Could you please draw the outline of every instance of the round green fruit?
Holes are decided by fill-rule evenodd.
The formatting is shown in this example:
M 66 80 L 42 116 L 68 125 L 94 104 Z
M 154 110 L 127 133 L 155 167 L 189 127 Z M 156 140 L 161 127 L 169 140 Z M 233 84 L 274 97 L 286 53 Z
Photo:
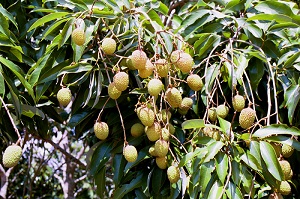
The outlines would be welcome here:
M 6 148 L 3 154 L 3 158 L 2 160 L 4 167 L 10 168 L 16 166 L 18 163 L 22 155 L 22 148 L 20 146 L 16 145 L 11 145 Z

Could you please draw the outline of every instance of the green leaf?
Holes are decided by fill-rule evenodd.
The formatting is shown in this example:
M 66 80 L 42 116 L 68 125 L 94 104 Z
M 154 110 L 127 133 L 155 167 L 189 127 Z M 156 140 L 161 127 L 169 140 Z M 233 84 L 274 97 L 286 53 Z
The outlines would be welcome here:
M 53 20 L 58 19 L 67 15 L 71 13 L 65 12 L 58 12 L 56 13 L 51 13 L 46 15 L 34 22 L 28 30 L 27 32 L 29 32 L 34 29 L 40 26 L 41 26 L 46 23 Z
M 11 21 L 18 30 L 19 27 L 16 21 L 15 20 L 14 16 L 4 8 L 3 7 L 0 3 L 0 13 Z
M 182 129 L 194 129 L 194 128 L 196 129 L 205 127 L 204 120 L 202 119 L 190 119 L 192 120 L 188 120 L 182 123 Z
M 101 198 L 104 198 L 104 194 L 106 191 L 106 167 L 104 167 L 100 169 L 100 171 L 96 173 L 94 177 L 95 183 L 97 187 L 96 191 L 97 195 Z
M 147 176 L 145 175 L 146 173 L 142 171 L 138 172 L 137 171 L 137 176 L 127 184 L 124 184 L 120 187 L 116 188 L 116 190 L 114 192 L 114 199 L 121 199 L 128 193 L 136 188 L 140 187 L 145 181 Z
M 81 123 L 81 122 L 90 117 L 92 117 L 90 116 L 94 113 L 90 110 L 82 110 L 80 111 L 78 112 L 80 113 L 76 113 L 72 115 L 68 124 L 71 128 L 75 127 Z
M 222 194 L 223 187 L 219 181 L 215 181 L 215 182 L 211 188 L 209 194 L 207 198 L 214 198 L 218 199 L 216 198 L 221 198 Z
M 202 191 L 202 193 L 203 191 L 204 193 L 207 188 L 207 186 L 210 180 L 211 180 L 211 175 L 212 177 L 211 173 L 214 171 L 215 165 L 214 166 L 215 162 L 213 161 L 212 161 L 205 163 L 201 164 L 199 171 L 200 169 L 200 179 L 199 184 Z
M 260 150 L 262 158 L 266 165 L 268 170 L 277 180 L 282 181 L 284 178 L 283 173 L 280 166 L 274 149 L 271 144 L 268 143 L 264 141 L 261 141 L 260 144 Z
M 113 180 L 117 188 L 121 182 L 122 179 L 124 174 L 124 169 L 127 163 L 127 162 L 124 157 L 123 159 L 123 154 L 115 154 L 114 156 L 113 163 L 114 173 Z
M 104 166 L 107 161 L 108 161 L 110 157 L 110 153 L 113 147 L 113 142 L 103 142 L 102 140 L 101 144 L 98 145 L 93 154 L 92 157 L 89 167 L 89 173 L 93 176 L 99 172 Z
M 271 142 L 276 142 L 289 145 L 293 147 L 295 149 L 299 151 L 300 151 L 300 142 L 296 141 L 298 140 L 292 139 L 289 137 L 278 135 L 275 136 L 272 136 L 264 138 L 264 140 L 273 141 Z
M 179 165 L 179 167 L 181 167 L 185 165 L 194 158 L 196 157 L 199 158 L 203 158 L 208 152 L 208 151 L 206 147 L 202 148 L 197 147 L 195 150 L 196 151 L 190 152 L 188 153 L 181 158 Z
M 243 162 L 251 168 L 255 170 L 256 171 L 260 171 L 261 173 L 262 169 L 262 168 L 260 164 L 256 158 L 251 153 L 247 151 L 247 152 L 241 155 L 241 157 L 240 157 Z
M 224 152 L 219 152 L 216 156 L 215 160 L 216 164 L 216 169 L 220 182 L 224 185 L 226 177 L 228 176 L 227 169 L 228 171 L 228 158 L 227 154 L 223 153 Z
M 209 152 L 205 157 L 202 162 L 207 162 L 214 158 L 216 155 L 224 145 L 224 143 L 219 141 L 215 141 L 217 142 L 214 142 L 208 146 L 207 145 L 207 149 Z
M 226 188 L 226 193 L 229 199 L 242 199 L 244 198 L 242 193 L 240 189 L 240 187 L 236 186 L 233 182 L 229 181 L 228 186 Z
M 273 135 L 291 135 L 298 136 L 300 135 L 300 131 L 298 128 L 294 127 L 290 127 L 284 124 L 272 124 L 272 125 L 261 128 L 254 132 L 253 137 L 265 138 L 266 137 Z
M 151 181 L 153 192 L 156 194 L 160 194 L 161 191 L 164 186 L 164 182 L 166 181 L 166 171 L 161 169 L 157 167 L 155 167 L 152 174 Z
M 297 23 L 295 24 L 300 25 L 300 23 L 297 21 L 293 20 L 293 18 L 289 16 L 282 14 L 258 14 L 248 18 L 247 21 L 261 20 L 276 21 L 278 23 L 284 23 L 289 22 L 289 23 L 293 22 L 291 23 Z
M 32 118 L 36 115 L 42 118 L 43 120 L 45 117 L 45 116 L 43 112 L 39 109 L 33 106 L 28 105 L 24 104 L 22 104 L 21 107 L 22 111 L 22 115 L 24 115 L 28 117 Z
M 5 92 L 5 85 L 4 78 L 2 74 L 2 68 L 0 64 L 0 95 L 3 96 L 4 96 Z

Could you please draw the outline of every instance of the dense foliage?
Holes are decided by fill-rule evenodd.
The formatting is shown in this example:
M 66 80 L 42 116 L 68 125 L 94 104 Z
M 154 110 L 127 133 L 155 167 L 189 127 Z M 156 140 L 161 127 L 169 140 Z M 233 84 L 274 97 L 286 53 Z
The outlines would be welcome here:
M 8 0 L 0 4 L 0 114 L 1 147 L 2 151 L 13 142 L 23 146 L 23 156 L 15 171 L 17 179 L 8 182 L 15 185 L 8 187 L 7 195 L 16 196 L 41 197 L 42 192 L 35 191 L 42 186 L 48 189 L 43 196 L 94 197 L 92 186 L 100 198 L 266 198 L 279 192 L 281 182 L 288 182 L 292 191 L 283 198 L 299 198 L 299 173 L 298 169 L 300 144 L 298 140 L 300 122 L 299 115 L 300 26 L 299 7 L 295 1 L 230 0 L 200 1 L 112 0 L 50 0 L 46 1 L 30 0 Z M 149 135 L 132 136 L 131 131 L 133 124 L 141 122 L 140 112 L 144 106 L 155 112 L 155 123 L 169 132 L 173 126 L 176 132 L 164 134 L 160 131 L 157 139 L 149 139 Z M 167 167 L 174 166 L 180 170 L 180 179 L 171 184 L 166 168 L 162 169 L 158 166 L 155 155 L 150 153 L 155 141 L 164 139 L 168 144 Z M 143 50 L 149 59 L 150 74 L 144 75 L 130 64 L 132 53 L 137 50 Z M 246 100 L 245 107 L 255 111 L 254 122 L 244 125 L 243 111 L 235 111 L 232 102 L 237 93 Z M 111 95 L 109 85 L 117 80 L 113 77 L 121 71 L 129 75 L 129 83 L 119 96 Z M 169 97 L 168 90 L 175 88 L 180 92 L 180 97 L 192 99 L 192 104 L 187 108 L 173 103 L 174 96 Z M 105 122 L 109 129 L 108 138 L 99 140 L 93 131 L 95 122 Z M 192 58 L 192 69 L 187 71 L 178 64 L 179 58 L 174 60 L 171 55 L 178 52 Z M 70 104 L 63 106 L 56 97 L 60 88 L 69 88 L 73 96 Z M 123 154 L 123 148 L 128 145 L 134 145 L 139 155 L 135 161 L 129 163 Z M 147 84 L 153 79 L 158 79 L 164 84 L 158 95 L 153 95 Z M 105 37 L 116 40 L 116 50 L 113 54 L 105 50 L 103 44 Z M 188 84 L 187 79 L 191 74 L 199 75 L 203 84 L 195 89 Z M 214 119 L 210 118 L 211 111 L 220 105 L 227 105 L 229 114 L 220 114 Z M 78 46 L 71 33 L 77 28 L 84 30 L 84 43 Z M 283 159 L 290 163 L 293 172 L 288 180 L 281 166 Z M 159 59 L 165 59 L 169 68 L 166 75 L 159 73 Z M 286 145 L 292 146 L 295 151 L 290 157 L 283 155 L 281 147 Z M 46 156 L 37 157 L 33 146 L 44 148 Z M 82 193 L 77 195 L 63 188 L 64 183 Z M 71 181 L 87 175 L 87 179 L 74 184 L 70 185 Z M 161 117 L 163 110 L 171 113 L 165 120 Z M 73 177 L 68 179 L 65 174 L 71 171 Z M 251 116 L 247 113 L 245 117 L 250 120 Z M 45 147 L 48 142 L 53 148 Z

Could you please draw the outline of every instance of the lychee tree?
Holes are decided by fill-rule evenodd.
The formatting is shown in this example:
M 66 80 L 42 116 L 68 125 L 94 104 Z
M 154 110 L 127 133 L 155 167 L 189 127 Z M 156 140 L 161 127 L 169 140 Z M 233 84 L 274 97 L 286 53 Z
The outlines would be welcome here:
M 299 162 L 300 143 L 298 141 L 299 131 L 299 32 L 300 21 L 298 2 L 249 0 L 245 1 L 228 0 L 212 1 L 160 1 L 152 0 L 120 1 L 114 0 L 58 1 L 8 1 L 0 5 L 0 46 L 0 97 L 2 106 L 0 127 L 4 149 L 13 143 L 23 147 L 30 136 L 36 136 L 49 142 L 54 135 L 49 126 L 55 124 L 65 125 L 70 131 L 70 137 L 86 141 L 90 149 L 86 154 L 86 170 L 93 179 L 99 198 L 294 198 L 298 198 L 299 173 L 296 169 Z M 112 181 L 114 189 L 109 192 L 106 188 L 108 178 Z

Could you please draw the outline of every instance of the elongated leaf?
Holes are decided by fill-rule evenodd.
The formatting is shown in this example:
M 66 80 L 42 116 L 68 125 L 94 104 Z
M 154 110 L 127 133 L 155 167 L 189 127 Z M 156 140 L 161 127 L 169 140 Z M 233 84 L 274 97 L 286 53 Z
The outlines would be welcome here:
M 230 180 L 226 189 L 226 193 L 229 199 L 242 199 L 244 198 L 242 193 L 239 187 L 238 187 L 232 182 Z
M 114 155 L 113 163 L 114 173 L 113 180 L 116 186 L 118 187 L 121 182 L 122 177 L 123 179 L 125 164 L 126 166 L 127 162 L 124 157 L 123 159 L 123 154 L 118 154 Z
M 211 179 L 211 174 L 213 171 L 215 167 L 214 164 L 215 162 L 213 161 L 212 161 L 205 163 L 201 164 L 200 169 L 200 179 L 199 184 L 201 188 L 202 192 L 205 192 L 206 189 L 208 184 Z
M 113 143 L 111 142 L 100 142 L 102 143 L 98 145 L 93 154 L 92 157 L 90 164 L 89 173 L 92 175 L 94 175 L 100 171 L 104 166 L 107 161 L 108 161 L 110 157 L 110 153 L 112 149 L 113 145 Z
M 102 167 L 99 172 L 98 171 L 94 177 L 95 183 L 97 185 L 97 189 L 96 190 L 97 194 L 100 198 L 104 198 L 104 194 L 106 189 L 106 167 Z
M 121 199 L 128 193 L 136 188 L 140 187 L 146 180 L 147 177 L 145 172 L 140 171 L 139 173 L 138 171 L 136 178 L 132 180 L 131 180 L 129 184 L 125 184 L 122 186 L 118 188 L 114 191 L 114 199 Z
M 225 180 L 228 174 L 227 172 L 228 168 L 228 157 L 225 153 L 219 152 L 216 156 L 215 163 L 216 161 L 216 169 L 220 182 L 224 185 Z
M 14 16 L 4 8 L 3 9 L 2 5 L 0 5 L 0 13 L 11 21 L 18 30 L 19 27 L 16 21 L 15 20 Z
M 282 171 L 280 166 L 274 149 L 271 144 L 268 143 L 264 141 L 261 141 L 260 144 L 260 149 L 262 158 L 266 165 L 268 170 L 277 180 L 282 181 L 284 178 Z
M 5 93 L 5 87 L 4 78 L 2 74 L 2 69 L 0 64 L 0 94 L 2 97 Z
M 58 12 L 56 13 L 51 13 L 47 15 L 46 15 L 34 22 L 28 30 L 28 32 L 29 32 L 34 29 L 40 26 L 41 26 L 46 23 L 53 20 L 58 19 L 67 15 L 71 13 L 65 12 Z
M 273 21 L 273 20 L 279 23 L 292 22 L 298 24 L 296 25 L 300 25 L 300 23 L 297 21 L 293 20 L 293 18 L 289 16 L 282 14 L 258 14 L 248 18 L 247 21 L 260 20 L 266 20 Z
M 224 145 L 224 143 L 219 141 L 215 141 L 217 142 L 214 142 L 210 145 L 207 147 L 207 149 L 209 152 L 205 157 L 203 160 L 203 162 L 207 162 L 214 158 L 216 155 Z
M 216 199 L 221 198 L 223 187 L 219 181 L 215 181 L 215 182 L 211 188 L 209 193 L 208 198 L 214 198 Z
M 300 131 L 298 128 L 294 127 L 290 127 L 284 124 L 272 124 L 272 125 L 261 128 L 254 132 L 253 137 L 258 137 L 262 138 L 267 137 L 273 135 L 291 135 L 298 136 L 300 135 Z
M 89 110 L 81 110 L 80 112 L 72 115 L 68 124 L 69 124 L 70 127 L 74 127 L 81 123 L 83 121 L 91 115 L 94 113 Z
M 247 152 L 248 153 L 244 153 L 241 157 L 241 160 L 243 160 L 243 162 L 251 168 L 257 171 L 261 171 L 262 169 L 261 165 L 260 164 L 257 160 L 251 153 Z
M 32 118 L 36 115 L 42 118 L 43 120 L 45 117 L 45 116 L 43 112 L 39 109 L 33 106 L 28 105 L 24 104 L 21 105 L 22 113 L 22 114 L 27 116 L 28 117 Z
M 186 155 L 181 158 L 179 165 L 179 167 L 181 167 L 185 165 L 194 158 L 196 157 L 199 158 L 203 158 L 208 152 L 207 148 L 205 147 L 201 148 L 196 148 L 194 152 L 190 152 L 186 154 Z
M 205 127 L 204 120 L 200 119 L 190 119 L 192 120 L 188 120 L 182 123 L 182 128 L 185 129 L 194 129 L 201 128 Z
M 299 151 L 300 151 L 300 142 L 296 141 L 298 140 L 292 139 L 289 137 L 278 135 L 276 136 L 272 136 L 264 138 L 264 140 L 268 140 L 274 142 L 276 142 L 289 145 L 293 147 L 295 149 Z

